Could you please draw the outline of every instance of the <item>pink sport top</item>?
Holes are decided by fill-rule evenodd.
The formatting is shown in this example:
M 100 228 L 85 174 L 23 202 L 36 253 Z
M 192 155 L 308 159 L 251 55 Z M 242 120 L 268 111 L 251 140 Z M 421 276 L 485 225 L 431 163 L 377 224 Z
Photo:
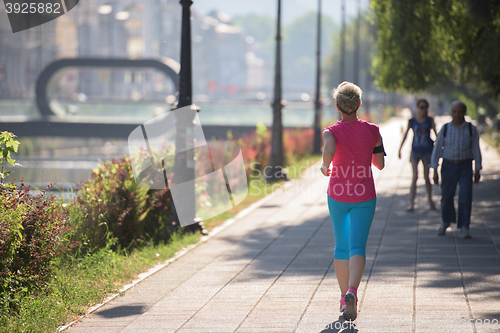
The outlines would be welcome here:
M 334 135 L 336 143 L 336 151 L 332 163 L 332 171 L 329 182 L 327 193 L 331 198 L 339 202 L 352 203 L 362 202 L 374 199 L 376 195 L 371 166 L 371 163 L 373 150 L 380 138 L 379 129 L 377 125 L 359 119 L 351 122 L 338 121 L 335 125 L 326 128 Z

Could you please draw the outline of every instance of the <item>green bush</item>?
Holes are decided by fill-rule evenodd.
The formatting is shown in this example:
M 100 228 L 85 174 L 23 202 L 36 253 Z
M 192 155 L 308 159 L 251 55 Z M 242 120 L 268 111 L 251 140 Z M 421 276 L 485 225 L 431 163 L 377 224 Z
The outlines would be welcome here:
M 65 225 L 65 216 L 63 211 L 53 195 L 48 195 L 46 189 L 36 196 L 29 195 L 29 187 L 22 185 L 18 188 L 0 187 L 0 308 L 4 311 L 16 310 L 19 293 L 29 292 L 43 286 L 50 278 L 56 258 L 70 247 L 65 238 L 68 229 Z
M 99 249 L 109 247 L 114 250 L 129 252 L 134 248 L 145 245 L 150 241 L 157 242 L 168 239 L 170 233 L 166 223 L 171 213 L 172 203 L 169 190 L 153 191 L 138 186 L 134 179 L 129 158 L 125 157 L 119 160 L 113 159 L 100 164 L 98 168 L 94 169 L 91 180 L 82 184 L 76 195 L 76 200 L 69 206 L 69 223 L 74 229 L 72 239 L 81 241 L 76 251 L 81 254 L 88 253 L 93 253 Z
M 10 154 L 18 151 L 20 142 L 14 139 L 16 136 L 12 133 L 5 131 L 2 132 L 0 132 L 0 163 L 1 167 L 0 176 L 0 188 L 8 187 L 6 188 L 14 189 L 16 186 L 11 183 L 4 184 L 3 181 L 5 177 L 9 175 L 11 171 L 4 169 L 6 162 L 14 166 L 19 164 L 12 158 Z

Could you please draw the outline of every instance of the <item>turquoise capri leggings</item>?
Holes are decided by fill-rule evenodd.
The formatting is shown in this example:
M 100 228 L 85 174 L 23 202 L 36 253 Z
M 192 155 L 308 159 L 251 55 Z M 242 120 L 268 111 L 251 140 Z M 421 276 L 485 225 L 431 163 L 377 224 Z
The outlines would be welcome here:
M 376 203 L 376 198 L 371 200 L 357 203 L 345 203 L 334 200 L 328 194 L 328 206 L 333 226 L 335 242 L 334 259 L 342 259 L 346 260 L 355 255 L 361 255 L 366 258 L 366 245 L 368 236 L 371 226 L 375 211 Z

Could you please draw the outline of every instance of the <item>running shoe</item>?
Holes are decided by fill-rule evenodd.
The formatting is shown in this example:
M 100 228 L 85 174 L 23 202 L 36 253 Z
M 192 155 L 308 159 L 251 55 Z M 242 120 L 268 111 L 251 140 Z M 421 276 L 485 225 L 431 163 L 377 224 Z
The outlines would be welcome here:
M 442 222 L 439 229 L 438 230 L 437 235 L 440 236 L 444 236 L 446 234 L 446 230 L 450 225 L 450 223 L 448 223 Z
M 344 300 L 345 295 L 342 295 L 340 301 L 340 312 L 344 312 L 346 307 L 345 298 Z
M 468 228 L 466 227 L 462 227 L 461 230 L 461 238 L 468 239 L 472 238 L 471 237 L 471 235 Z
M 345 310 L 343 313 L 344 319 L 350 321 L 354 321 L 357 317 L 357 300 L 355 294 L 351 292 L 347 292 L 344 298 L 346 306 Z

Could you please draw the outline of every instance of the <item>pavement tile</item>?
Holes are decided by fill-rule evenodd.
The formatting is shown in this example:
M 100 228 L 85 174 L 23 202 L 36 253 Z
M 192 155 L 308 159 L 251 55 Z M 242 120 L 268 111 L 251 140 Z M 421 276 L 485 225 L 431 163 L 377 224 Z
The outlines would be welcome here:
M 95 326 L 87 326 L 83 324 L 77 324 L 77 326 L 72 327 L 67 330 L 68 332 L 75 333 L 94 333 L 97 331 Z M 125 328 L 124 326 L 114 327 L 98 326 L 98 332 L 101 333 L 114 333 L 123 332 Z
M 178 299 L 165 299 L 159 302 L 154 306 L 158 306 L 166 308 L 171 308 L 176 310 L 177 311 L 185 311 L 198 310 L 198 309 L 206 304 L 206 301 L 201 301 L 197 299 L 194 297 L 190 298 Z
M 459 279 L 447 279 L 439 280 L 441 279 L 423 278 L 417 278 L 416 283 L 416 287 L 419 288 L 432 288 L 430 289 L 441 288 L 447 289 L 454 288 L 462 288 L 462 281 Z
M 201 332 L 205 332 L 211 329 L 222 330 L 226 332 L 232 332 L 238 327 L 245 317 L 245 315 L 239 316 L 232 313 L 228 313 L 224 318 L 215 318 L 207 316 L 197 316 L 193 318 L 181 328 L 184 329 L 197 329 Z
M 274 314 L 267 312 L 260 312 L 256 311 L 247 317 L 240 327 L 241 330 L 247 330 L 250 328 L 260 330 L 256 332 L 268 332 L 268 329 L 280 329 L 285 330 L 293 328 L 300 317 L 300 314 Z
M 236 279 L 233 279 L 226 284 L 221 290 L 220 293 L 232 293 L 245 291 L 250 293 L 267 290 L 271 284 L 266 282 L 258 281 L 248 282 L 244 282 L 236 281 Z
M 399 314 L 389 314 L 381 312 L 370 314 L 361 312 L 358 317 L 356 324 L 356 328 L 361 332 L 405 332 L 404 328 L 409 324 L 411 328 L 412 318 L 411 314 L 407 315 Z
M 292 284 L 276 283 L 267 291 L 266 295 L 273 297 L 278 297 L 278 295 L 295 295 L 295 297 L 302 295 L 311 295 L 317 287 L 317 285 L 312 284 Z
M 376 284 L 381 286 L 382 287 L 387 288 L 393 285 L 409 285 L 413 286 L 414 282 L 414 275 L 409 274 L 406 276 L 394 276 L 392 273 L 390 277 L 389 278 L 388 274 L 372 274 L 370 277 L 370 283 Z
M 475 257 L 461 256 L 460 258 L 460 262 L 461 264 L 465 269 L 470 268 L 489 266 L 492 267 L 500 267 L 500 256 L 496 255 L 490 255 L 486 256 L 482 255 L 484 256 L 473 256 Z
M 468 299 L 472 306 L 477 306 L 481 308 L 488 308 L 488 305 L 495 304 L 493 305 L 500 304 L 500 292 L 498 286 L 494 291 L 478 292 L 474 292 L 473 290 L 468 292 Z M 490 308 L 495 310 L 499 307 L 494 306 Z M 500 311 L 496 311 L 499 312 L 500 314 Z
M 463 288 L 458 287 L 456 288 L 417 288 L 415 292 L 416 299 L 422 298 L 426 298 L 439 297 L 440 299 L 444 299 L 457 297 L 460 298 L 465 297 Z
M 452 256 L 452 257 L 457 255 L 456 248 L 454 244 L 436 244 L 433 243 L 429 244 L 419 244 L 418 249 L 418 256 Z
M 433 236 L 424 237 L 420 237 L 418 241 L 419 246 L 422 245 L 434 245 L 439 244 L 454 245 L 455 243 L 454 238 L 451 233 L 447 231 L 447 234 L 444 236 L 436 236 L 437 231 L 439 227 L 438 223 L 435 228 L 435 232 L 431 235 Z
M 413 307 L 409 305 L 408 306 L 404 305 L 395 307 L 389 302 L 382 302 L 380 303 L 373 303 L 363 304 L 359 309 L 360 313 L 369 313 L 374 314 L 378 313 L 382 315 L 386 313 L 390 313 L 393 315 L 405 315 L 408 313 L 413 311 Z
M 491 276 L 499 276 L 500 274 L 500 266 L 490 265 L 487 265 L 483 266 L 478 266 L 474 267 L 468 266 L 462 266 L 462 271 L 464 275 L 467 274 L 475 274 L 475 275 L 484 277 Z
M 452 311 L 463 313 L 468 313 L 468 306 L 464 298 L 463 302 L 459 302 L 455 301 L 451 302 L 441 302 L 438 298 L 434 303 L 429 301 L 425 302 L 417 302 L 415 306 L 415 310 L 417 314 L 422 313 L 430 312 L 441 313 L 445 314 L 449 311 L 454 312 Z
M 228 332 L 227 328 L 221 328 L 203 328 L 202 329 L 198 328 L 182 328 L 176 331 L 176 333 L 198 333 L 202 332 L 207 333 L 226 333 Z M 166 332 L 164 331 L 163 331 L 164 333 Z
M 458 252 L 461 257 L 472 256 L 498 256 L 497 250 L 493 244 L 483 245 L 474 245 L 464 244 L 460 244 L 456 247 L 458 248 Z
M 126 329 L 131 331 L 135 330 L 152 329 L 160 329 L 174 331 L 178 328 L 182 326 L 191 316 L 187 315 L 182 316 L 180 315 L 172 315 L 168 316 L 157 314 L 159 315 L 152 315 L 146 314 L 144 316 L 128 325 L 127 325 Z
M 440 311 L 434 311 L 428 310 L 426 311 L 422 310 L 417 313 L 416 317 L 416 321 L 424 322 L 425 321 L 431 320 L 435 321 L 436 320 L 440 321 L 444 324 L 452 326 L 457 324 L 454 323 L 459 323 L 464 320 L 466 321 L 469 319 L 469 315 L 468 311 L 448 310 L 444 309 Z
M 193 315 L 198 310 L 180 310 L 173 306 L 162 306 L 156 305 L 152 307 L 143 315 L 152 316 L 158 315 L 173 318 L 183 317 L 187 316 L 189 317 Z

